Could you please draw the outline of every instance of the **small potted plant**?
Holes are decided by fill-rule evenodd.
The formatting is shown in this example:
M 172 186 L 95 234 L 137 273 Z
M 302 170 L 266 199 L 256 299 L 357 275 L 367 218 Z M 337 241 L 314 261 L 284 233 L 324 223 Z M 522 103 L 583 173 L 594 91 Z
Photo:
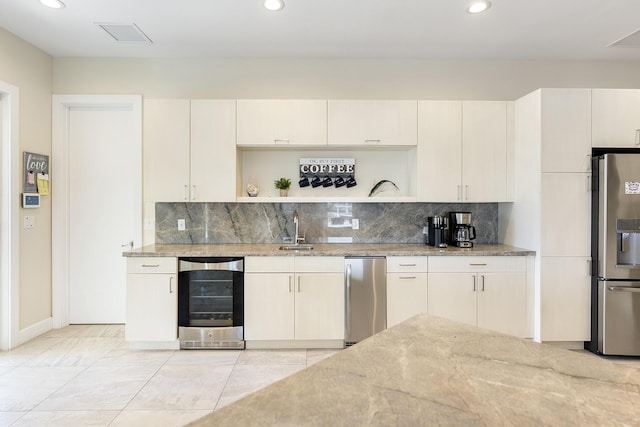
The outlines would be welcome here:
M 279 179 L 274 181 L 274 184 L 276 188 L 280 190 L 280 196 L 282 197 L 286 197 L 291 186 L 291 180 L 283 177 Z

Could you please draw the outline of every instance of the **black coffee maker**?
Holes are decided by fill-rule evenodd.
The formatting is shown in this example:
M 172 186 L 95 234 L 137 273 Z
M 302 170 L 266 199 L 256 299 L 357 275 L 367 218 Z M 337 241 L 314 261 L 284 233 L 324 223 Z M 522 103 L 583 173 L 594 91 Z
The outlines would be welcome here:
M 428 217 L 427 231 L 426 240 L 426 244 L 432 246 L 443 248 L 447 247 L 449 238 L 447 234 L 449 230 L 448 229 L 448 217 L 436 215 Z
M 475 227 L 470 225 L 471 223 L 471 212 L 449 212 L 450 236 L 450 244 L 457 247 L 464 248 L 469 248 L 473 247 L 472 239 L 473 241 L 476 237 Z

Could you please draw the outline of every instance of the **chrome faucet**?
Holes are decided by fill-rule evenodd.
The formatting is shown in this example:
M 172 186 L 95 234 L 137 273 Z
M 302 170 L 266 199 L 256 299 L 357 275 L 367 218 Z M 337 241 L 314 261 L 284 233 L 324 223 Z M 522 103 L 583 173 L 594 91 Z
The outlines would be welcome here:
M 306 241 L 304 237 L 299 237 L 299 216 L 296 209 L 294 212 L 293 220 L 295 227 L 294 244 L 297 245 L 301 242 L 302 242 Z

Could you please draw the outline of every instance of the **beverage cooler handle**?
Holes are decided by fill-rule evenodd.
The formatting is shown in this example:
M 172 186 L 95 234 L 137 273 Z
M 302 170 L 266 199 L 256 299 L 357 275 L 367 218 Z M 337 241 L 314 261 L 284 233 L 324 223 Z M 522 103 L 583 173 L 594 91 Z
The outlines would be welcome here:
M 346 263 L 345 274 L 345 281 L 346 289 L 345 294 L 346 292 L 345 299 L 345 323 L 346 337 L 350 337 L 350 300 L 351 278 L 351 265 Z

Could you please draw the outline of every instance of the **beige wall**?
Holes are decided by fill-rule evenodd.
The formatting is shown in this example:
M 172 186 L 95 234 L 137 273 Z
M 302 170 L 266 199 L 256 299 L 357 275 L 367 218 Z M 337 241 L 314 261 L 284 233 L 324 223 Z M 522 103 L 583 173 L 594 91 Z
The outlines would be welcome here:
M 229 59 L 225 60 L 197 59 L 166 60 L 158 59 L 104 59 L 54 58 L 54 93 L 61 94 L 139 94 L 152 98 L 325 98 L 456 99 L 481 99 L 514 100 L 540 87 L 587 87 L 640 88 L 640 62 L 520 61 L 452 61 L 386 60 Z
M 22 162 L 22 152 L 27 151 L 50 155 L 51 151 L 51 104 L 52 82 L 52 57 L 0 28 L 0 80 L 19 88 L 19 140 L 20 162 Z M 20 210 L 21 217 L 27 213 L 35 216 L 35 229 L 20 229 L 20 245 L 19 328 L 23 329 L 51 317 L 51 197 L 42 197 L 40 208 L 27 211 Z M 17 166 L 22 174 L 23 168 L 21 164 Z M 56 171 L 51 171 L 54 178 Z

